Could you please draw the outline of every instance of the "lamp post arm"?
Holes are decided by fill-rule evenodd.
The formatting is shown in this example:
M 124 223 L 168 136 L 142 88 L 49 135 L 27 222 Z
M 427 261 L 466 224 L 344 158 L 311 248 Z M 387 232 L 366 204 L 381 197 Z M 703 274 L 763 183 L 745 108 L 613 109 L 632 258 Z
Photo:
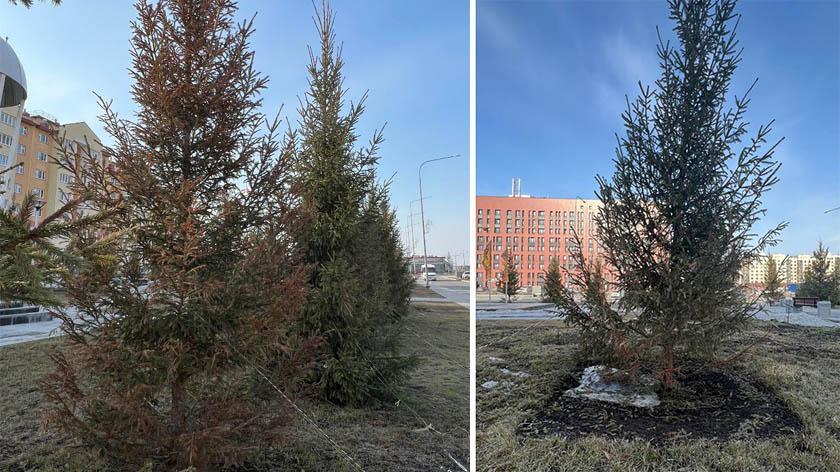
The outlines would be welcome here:
M 426 231 L 424 213 L 422 181 L 422 170 L 425 165 L 429 163 L 453 158 L 460 157 L 459 153 L 454 155 L 446 156 L 427 160 L 421 163 L 418 169 L 418 176 L 420 195 L 421 219 L 421 231 L 423 238 L 424 266 L 423 270 L 426 288 L 430 287 L 428 276 L 428 263 L 427 258 L 426 235 Z

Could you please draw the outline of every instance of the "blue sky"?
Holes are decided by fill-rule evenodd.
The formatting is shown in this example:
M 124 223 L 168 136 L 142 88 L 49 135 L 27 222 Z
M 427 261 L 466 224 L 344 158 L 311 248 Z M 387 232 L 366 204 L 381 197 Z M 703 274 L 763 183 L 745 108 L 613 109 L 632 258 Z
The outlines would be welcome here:
M 477 17 L 477 194 L 482 195 L 508 195 L 511 177 L 521 177 L 524 195 L 593 198 L 595 187 L 594 174 L 611 175 L 616 133 L 623 134 L 620 114 L 624 109 L 624 95 L 636 96 L 638 80 L 651 85 L 658 75 L 655 26 L 659 27 L 665 37 L 673 37 L 665 1 L 588 2 L 580 1 L 478 1 Z M 825 210 L 840 206 L 840 2 L 742 1 L 735 10 L 743 15 L 737 34 L 745 53 L 729 92 L 741 94 L 756 77 L 760 79 L 751 96 L 750 131 L 755 132 L 759 124 L 776 118 L 774 137 L 786 137 L 776 156 L 783 163 L 779 183 L 765 198 L 766 216 L 756 229 L 763 230 L 784 219 L 791 223 L 782 236 L 782 243 L 771 251 L 791 254 L 812 252 L 819 237 L 836 253 L 840 253 L 840 211 L 824 214 Z
M 411 201 L 419 198 L 417 167 L 425 159 L 458 153 L 464 157 L 424 167 L 424 189 L 429 226 L 428 243 L 430 254 L 460 253 L 467 251 L 469 219 L 469 7 L 466 1 L 437 0 L 418 2 L 382 0 L 334 0 L 337 36 L 344 44 L 345 73 L 349 99 L 357 99 L 368 89 L 367 111 L 359 128 L 364 142 L 374 130 L 387 122 L 379 175 L 386 179 L 396 172 L 392 186 L 392 197 L 404 233 Z M 43 110 L 64 122 L 87 121 L 106 144 L 110 141 L 95 118 L 99 113 L 93 91 L 113 100 L 116 110 L 129 115 L 134 108 L 129 95 L 129 22 L 135 16 L 131 1 L 66 0 L 60 8 L 39 2 L 29 10 L 0 1 L 0 33 L 8 38 L 24 65 L 29 84 L 28 110 Z M 307 45 L 317 46 L 317 39 L 312 21 L 313 6 L 309 0 L 250 0 L 240 2 L 240 15 L 244 18 L 257 13 L 253 42 L 257 69 L 270 77 L 269 89 L 264 93 L 265 111 L 273 115 L 281 105 L 285 106 L 283 114 L 296 121 L 298 99 L 306 90 Z M 420 224 L 414 232 L 420 248 Z

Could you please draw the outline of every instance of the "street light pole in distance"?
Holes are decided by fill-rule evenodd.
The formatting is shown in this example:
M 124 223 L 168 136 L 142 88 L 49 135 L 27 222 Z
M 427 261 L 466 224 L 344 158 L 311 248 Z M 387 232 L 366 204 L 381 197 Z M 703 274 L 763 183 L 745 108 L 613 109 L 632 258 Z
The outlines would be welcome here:
M 425 280 L 425 287 L 429 289 L 430 285 L 428 278 L 428 270 L 427 255 L 424 212 L 422 181 L 422 172 L 423 166 L 429 163 L 449 159 L 460 157 L 460 154 L 453 155 L 427 160 L 421 163 L 418 169 L 418 173 L 420 196 L 421 218 L 421 228 L 423 239 L 424 263 L 424 267 L 423 271 Z
M 415 273 L 415 265 L 414 258 L 416 255 L 416 248 L 415 250 L 416 239 L 414 235 L 414 231 L 415 225 L 413 217 L 417 214 L 413 212 L 413 204 L 421 201 L 420 199 L 416 199 L 410 202 L 410 209 L 409 213 L 410 225 L 411 243 L 412 265 L 412 273 Z M 425 199 L 433 198 L 429 197 Z M 425 231 L 425 228 L 422 229 Z

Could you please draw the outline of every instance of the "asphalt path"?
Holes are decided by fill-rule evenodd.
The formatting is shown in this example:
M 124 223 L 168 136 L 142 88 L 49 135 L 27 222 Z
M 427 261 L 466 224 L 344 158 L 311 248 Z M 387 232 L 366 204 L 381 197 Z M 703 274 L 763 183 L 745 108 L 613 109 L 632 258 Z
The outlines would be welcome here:
M 450 301 L 458 304 L 467 308 L 470 306 L 470 287 L 468 281 L 452 280 L 439 279 L 435 281 L 430 281 L 430 288 L 438 294 Z

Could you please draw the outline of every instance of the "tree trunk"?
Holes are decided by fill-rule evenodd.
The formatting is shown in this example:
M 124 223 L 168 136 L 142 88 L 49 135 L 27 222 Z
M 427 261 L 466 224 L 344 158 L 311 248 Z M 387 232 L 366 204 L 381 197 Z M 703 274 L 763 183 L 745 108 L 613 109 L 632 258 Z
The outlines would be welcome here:
M 173 380 L 170 384 L 171 398 L 172 403 L 170 412 L 171 418 L 171 422 L 175 439 L 185 432 L 186 422 L 186 411 L 184 403 L 184 388 L 181 382 L 177 380 Z
M 668 342 L 662 346 L 662 353 L 661 357 L 662 363 L 662 371 L 660 375 L 664 391 L 669 392 L 673 387 L 674 360 L 673 355 L 673 343 Z

